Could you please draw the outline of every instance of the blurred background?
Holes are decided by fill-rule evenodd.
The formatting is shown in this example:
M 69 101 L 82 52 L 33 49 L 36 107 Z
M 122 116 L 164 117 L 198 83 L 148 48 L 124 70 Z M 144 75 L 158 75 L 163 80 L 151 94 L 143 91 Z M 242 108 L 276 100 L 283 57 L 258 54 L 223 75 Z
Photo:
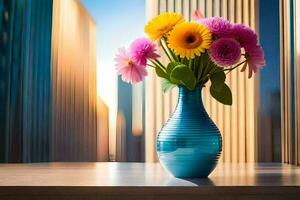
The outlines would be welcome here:
M 177 88 L 167 94 L 162 93 L 159 78 L 155 76 L 152 70 L 148 69 L 149 74 L 145 81 L 136 85 L 125 84 L 115 73 L 114 58 L 118 48 L 129 45 L 133 39 L 145 36 L 143 29 L 148 20 L 162 12 L 179 12 L 189 21 L 195 10 L 200 10 L 205 17 L 221 16 L 233 22 L 246 24 L 257 31 L 265 53 L 267 66 L 251 79 L 247 79 L 247 74 L 234 71 L 226 80 L 232 89 L 233 103 L 232 107 L 222 105 L 213 100 L 205 88 L 203 95 L 206 109 L 221 131 L 223 138 L 223 150 L 221 162 L 282 162 L 300 164 L 300 13 L 295 11 L 300 9 L 300 2 L 296 0 L 273 0 L 267 1 L 247 0 L 101 0 L 0 0 L 0 158 L 0 162 L 98 161 L 139 162 L 156 162 L 155 138 L 162 125 L 169 117 L 177 103 Z

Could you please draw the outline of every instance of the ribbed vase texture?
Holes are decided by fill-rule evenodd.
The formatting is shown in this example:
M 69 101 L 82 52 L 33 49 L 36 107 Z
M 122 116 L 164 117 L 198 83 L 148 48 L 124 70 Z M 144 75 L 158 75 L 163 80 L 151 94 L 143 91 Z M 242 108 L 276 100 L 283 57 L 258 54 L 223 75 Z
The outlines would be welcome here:
M 196 88 L 193 92 L 184 87 L 179 88 L 178 102 L 175 111 L 169 119 L 164 125 L 158 135 L 157 140 L 157 153 L 160 161 L 164 168 L 171 172 L 175 177 L 182 178 L 196 178 L 207 177 L 214 169 L 217 163 L 222 150 L 222 138 L 218 129 L 207 113 L 203 105 L 201 94 L 201 88 Z

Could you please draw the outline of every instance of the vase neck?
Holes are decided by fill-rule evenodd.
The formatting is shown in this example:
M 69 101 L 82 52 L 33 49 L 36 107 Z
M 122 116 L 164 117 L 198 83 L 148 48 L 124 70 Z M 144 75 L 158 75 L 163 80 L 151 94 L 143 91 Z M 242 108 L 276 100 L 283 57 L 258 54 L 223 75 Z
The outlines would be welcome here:
M 201 93 L 202 89 L 200 86 L 198 86 L 192 91 L 186 88 L 186 87 L 181 86 L 179 87 L 178 104 L 192 104 L 197 105 L 203 107 L 202 97 Z

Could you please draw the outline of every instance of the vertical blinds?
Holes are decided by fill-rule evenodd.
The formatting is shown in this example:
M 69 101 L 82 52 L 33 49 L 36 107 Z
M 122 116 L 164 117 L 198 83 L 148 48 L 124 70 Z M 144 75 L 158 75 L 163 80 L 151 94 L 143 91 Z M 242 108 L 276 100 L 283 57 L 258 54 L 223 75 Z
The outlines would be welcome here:
M 257 125 L 257 110 L 258 100 L 257 84 L 258 78 L 255 76 L 248 80 L 246 73 L 240 73 L 237 69 L 228 76 L 226 80 L 232 91 L 233 97 L 233 106 L 225 106 L 217 102 L 210 96 L 208 87 L 204 88 L 202 96 L 204 100 L 206 109 L 221 131 L 223 138 L 223 151 L 221 159 L 225 162 L 253 162 L 256 158 L 256 149 L 255 145 Z M 147 0 L 147 17 L 149 19 L 163 12 L 176 12 L 180 13 L 187 19 L 191 19 L 193 12 L 197 9 L 201 11 L 205 17 L 220 16 L 225 18 L 233 22 L 243 23 L 255 29 L 256 27 L 255 20 L 256 7 L 255 0 L 245 0 L 241 1 L 231 0 Z M 167 94 L 162 94 L 160 79 L 151 71 L 146 82 L 146 157 L 146 161 L 157 161 L 155 150 L 155 140 L 156 136 L 164 122 L 167 120 L 174 109 L 177 101 L 177 88 Z
M 295 94 L 295 107 L 296 105 L 295 114 L 296 130 L 295 128 L 296 134 L 296 150 L 295 148 L 296 154 L 296 164 L 300 166 L 300 11 L 299 13 L 300 7 L 300 2 L 295 0 L 294 1 L 294 16 L 295 44 Z
M 281 104 L 282 122 L 281 127 L 282 135 L 281 139 L 282 157 L 282 161 L 286 163 L 295 164 L 300 165 L 300 105 L 300 40 L 299 36 L 300 32 L 300 23 L 299 19 L 300 15 L 299 13 L 300 5 L 299 1 L 293 0 L 281 0 L 280 3 L 281 44 Z

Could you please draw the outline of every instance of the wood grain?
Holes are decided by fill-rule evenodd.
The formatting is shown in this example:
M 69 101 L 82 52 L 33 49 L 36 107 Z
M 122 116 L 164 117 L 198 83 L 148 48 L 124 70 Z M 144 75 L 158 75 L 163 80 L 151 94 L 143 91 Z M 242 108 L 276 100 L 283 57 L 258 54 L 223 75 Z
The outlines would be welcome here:
M 63 199 L 87 199 L 91 200 L 98 199 L 171 199 L 175 200 L 184 199 L 261 199 L 267 200 L 270 199 L 274 200 L 279 199 L 300 199 L 300 167 L 281 164 L 220 164 L 208 179 L 180 179 L 174 178 L 170 175 L 157 163 L 46 163 L 41 164 L 0 164 L 0 199 L 10 200 L 19 199 L 37 199 L 42 200 Z

